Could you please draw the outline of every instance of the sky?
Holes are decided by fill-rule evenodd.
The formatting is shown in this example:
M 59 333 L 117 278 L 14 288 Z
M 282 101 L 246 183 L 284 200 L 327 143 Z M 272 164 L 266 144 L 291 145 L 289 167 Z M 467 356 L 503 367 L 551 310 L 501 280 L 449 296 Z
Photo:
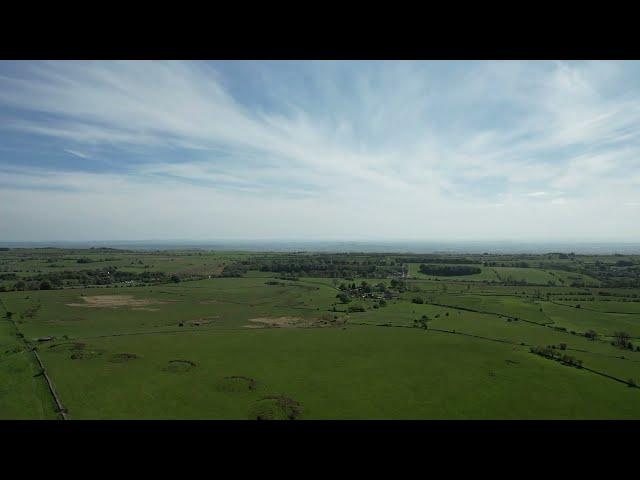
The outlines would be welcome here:
M 377 62 L 351 61 L 228 61 L 222 62 L 98 61 L 0 62 L 0 241 L 220 239 L 391 240 L 639 241 L 640 229 L 640 62 L 481 61 Z

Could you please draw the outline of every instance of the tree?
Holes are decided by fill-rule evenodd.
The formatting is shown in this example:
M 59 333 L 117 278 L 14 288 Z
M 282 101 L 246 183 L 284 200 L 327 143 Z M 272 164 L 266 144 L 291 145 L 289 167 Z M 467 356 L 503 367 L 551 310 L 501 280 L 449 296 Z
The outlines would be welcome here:
M 170 280 L 175 283 L 179 283 L 181 280 L 179 276 L 175 274 L 173 274 L 172 276 L 171 274 Z
M 337 298 L 344 304 L 349 303 L 351 300 L 348 294 L 347 294 L 343 292 L 338 294 L 337 293 L 336 298 Z
M 40 283 L 39 288 L 41 290 L 50 290 L 52 287 L 51 283 L 47 280 L 44 280 Z
M 596 340 L 598 337 L 598 333 L 594 330 L 590 330 L 585 333 L 585 337 L 586 337 L 592 340 Z
M 20 280 L 17 283 L 16 281 L 15 287 L 14 285 L 15 290 L 22 291 L 24 291 L 26 287 L 26 283 L 24 281 Z
M 422 316 L 419 320 L 417 319 L 414 320 L 414 326 L 417 328 L 421 328 L 427 331 L 428 327 L 428 323 L 429 319 L 427 315 L 422 315 Z
M 630 336 L 627 332 L 621 331 L 616 331 L 618 332 L 614 332 L 614 340 L 616 345 L 618 346 L 627 347 L 628 344 L 630 340 Z

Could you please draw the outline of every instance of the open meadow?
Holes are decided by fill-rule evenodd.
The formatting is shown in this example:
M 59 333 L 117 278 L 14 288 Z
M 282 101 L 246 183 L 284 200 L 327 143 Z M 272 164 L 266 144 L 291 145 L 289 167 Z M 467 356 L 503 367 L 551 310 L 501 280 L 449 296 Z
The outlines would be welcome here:
M 233 252 L 30 249 L 4 249 L 0 254 L 0 419 L 634 419 L 640 419 L 640 260 L 639 256 L 515 255 L 294 254 Z

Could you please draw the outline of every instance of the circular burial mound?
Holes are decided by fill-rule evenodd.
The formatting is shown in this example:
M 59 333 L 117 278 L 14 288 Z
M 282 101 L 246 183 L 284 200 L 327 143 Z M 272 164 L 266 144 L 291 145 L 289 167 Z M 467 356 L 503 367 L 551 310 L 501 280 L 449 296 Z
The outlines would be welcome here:
M 97 357 L 103 354 L 104 350 L 92 348 L 85 343 L 81 342 L 69 342 L 49 346 L 49 349 L 54 352 L 72 353 L 69 358 L 73 360 L 84 360 Z
M 164 370 L 168 372 L 177 373 L 184 373 L 189 371 L 196 367 L 196 363 L 192 361 L 188 360 L 176 359 L 178 360 L 170 360 Z
M 87 344 L 82 342 L 68 342 L 64 343 L 49 345 L 49 349 L 54 352 L 66 352 L 73 351 L 71 352 L 81 351 L 87 348 Z
M 249 414 L 249 419 L 262 420 L 293 420 L 299 417 L 302 411 L 300 403 L 293 399 L 282 395 L 269 395 L 262 398 L 253 404 Z
M 83 351 L 79 351 L 75 353 L 73 353 L 70 357 L 70 359 L 75 360 L 85 360 L 95 358 L 102 354 L 98 351 L 85 350 Z
M 254 391 L 257 386 L 257 382 L 254 378 L 243 376 L 228 376 L 218 381 L 216 386 L 219 391 L 226 392 L 245 392 Z
M 120 353 L 112 355 L 109 361 L 115 363 L 121 363 L 130 361 L 139 358 L 139 356 L 135 354 L 131 353 Z

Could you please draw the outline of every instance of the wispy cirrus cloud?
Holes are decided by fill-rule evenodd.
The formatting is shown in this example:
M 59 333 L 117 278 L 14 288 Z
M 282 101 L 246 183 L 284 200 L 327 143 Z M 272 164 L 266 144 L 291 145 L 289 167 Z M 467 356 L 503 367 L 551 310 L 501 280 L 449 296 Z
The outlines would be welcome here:
M 640 202 L 636 172 L 640 171 L 640 68 L 636 62 L 1 62 L 0 67 L 0 139 L 7 147 L 0 150 L 3 213 L 15 223 L 0 231 L 1 236 L 17 238 L 35 234 L 16 219 L 21 215 L 51 221 L 41 205 L 56 206 L 66 227 L 47 230 L 53 238 L 87 234 L 81 223 L 68 220 L 81 194 L 98 202 L 96 232 L 116 238 L 131 238 L 126 228 L 115 228 L 110 203 L 125 200 L 143 238 L 175 237 L 162 220 L 152 223 L 145 210 L 148 198 L 170 198 L 184 206 L 178 214 L 163 204 L 166 216 L 178 215 L 184 234 L 213 238 L 237 232 L 252 236 L 372 236 L 378 238 L 434 238 L 475 236 L 479 238 L 562 237 L 600 236 L 593 218 L 607 210 L 610 220 L 609 236 L 625 238 L 640 234 L 639 227 L 628 225 L 612 206 Z M 195 202 L 225 204 L 202 222 L 202 207 Z M 11 145 L 20 141 L 19 159 Z

